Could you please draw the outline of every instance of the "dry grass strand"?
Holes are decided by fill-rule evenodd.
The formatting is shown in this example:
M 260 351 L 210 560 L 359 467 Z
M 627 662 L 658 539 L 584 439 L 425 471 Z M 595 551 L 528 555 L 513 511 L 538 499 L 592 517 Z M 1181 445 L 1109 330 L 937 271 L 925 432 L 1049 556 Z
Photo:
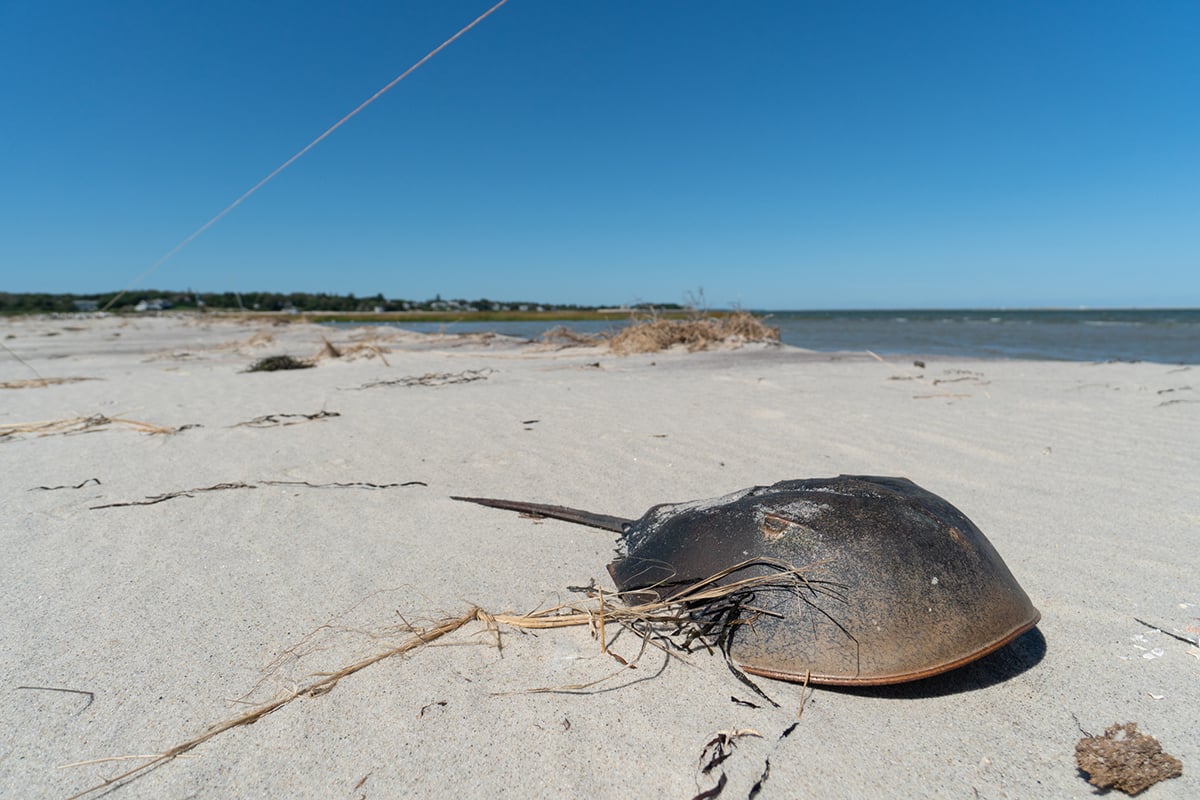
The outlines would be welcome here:
M 142 421 L 119 418 L 112 418 L 99 414 L 91 416 L 21 423 L 11 423 L 0 425 L 0 438 L 18 434 L 33 434 L 44 436 L 59 434 L 66 435 L 94 432 L 112 426 L 126 427 L 142 433 L 154 435 L 175 434 L 189 425 L 178 428 L 158 425 Z

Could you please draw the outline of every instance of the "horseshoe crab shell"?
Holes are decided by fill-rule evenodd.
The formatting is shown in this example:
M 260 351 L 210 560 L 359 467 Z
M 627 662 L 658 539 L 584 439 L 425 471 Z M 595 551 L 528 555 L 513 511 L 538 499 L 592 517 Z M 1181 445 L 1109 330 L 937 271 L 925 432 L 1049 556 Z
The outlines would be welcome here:
M 748 562 L 753 562 L 722 579 L 723 583 L 769 572 L 778 563 L 799 568 L 806 590 L 756 591 L 746 604 L 754 613 L 749 623 L 730 626 L 726 652 L 746 672 L 778 679 L 818 684 L 881 685 L 920 679 L 964 665 L 1002 647 L 1038 623 L 1040 615 L 987 538 L 962 512 L 940 497 L 903 478 L 843 475 L 836 478 L 794 480 L 747 489 L 715 499 L 656 506 L 634 521 L 554 506 L 478 498 L 455 498 L 620 531 L 619 555 L 608 568 L 620 591 L 664 600 L 679 589 Z

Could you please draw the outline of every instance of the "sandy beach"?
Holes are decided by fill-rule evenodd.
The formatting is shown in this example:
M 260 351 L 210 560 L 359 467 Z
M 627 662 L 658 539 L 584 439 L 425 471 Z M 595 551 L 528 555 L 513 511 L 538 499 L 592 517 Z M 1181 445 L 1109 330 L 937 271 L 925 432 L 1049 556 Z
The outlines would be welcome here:
M 1200 367 L 1159 364 L 995 361 L 818 353 L 782 346 L 616 356 L 600 346 L 565 348 L 485 336 L 423 336 L 386 328 L 334 328 L 181 315 L 156 317 L 21 318 L 0 320 L 0 493 L 5 511 L 0 527 L 0 797 L 71 797 L 281 696 L 296 699 L 94 796 L 121 798 L 692 797 L 720 788 L 722 798 L 1084 798 L 1096 793 L 1075 767 L 1076 741 L 1131 720 L 1183 763 L 1183 776 L 1149 788 L 1145 798 L 1200 797 L 1200 649 L 1185 640 L 1200 637 Z M 637 518 L 653 504 L 717 496 L 756 484 L 841 474 L 903 475 L 954 503 L 984 531 L 1043 615 L 1039 626 L 995 654 L 936 678 L 884 688 L 829 689 L 758 680 L 776 708 L 736 679 L 720 656 L 698 651 L 677 659 L 610 628 L 605 653 L 587 626 L 527 631 L 475 621 L 306 693 L 315 681 L 471 611 L 523 613 L 582 598 L 569 587 L 608 585 L 613 534 L 452 501 L 452 494 L 515 498 Z M 257 359 L 281 354 L 316 361 L 311 369 L 246 372 Z M 704 772 L 719 733 L 738 734 L 725 761 Z

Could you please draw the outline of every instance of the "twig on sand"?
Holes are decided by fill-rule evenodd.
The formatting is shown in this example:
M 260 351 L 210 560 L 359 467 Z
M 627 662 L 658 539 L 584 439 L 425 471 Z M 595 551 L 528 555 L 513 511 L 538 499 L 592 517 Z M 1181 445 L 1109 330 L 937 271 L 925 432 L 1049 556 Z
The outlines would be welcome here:
M 741 729 L 739 730 L 725 730 L 717 731 L 709 742 L 704 746 L 701 758 L 701 770 L 704 774 L 708 774 L 731 756 L 739 738 L 748 737 L 764 738 L 758 731 L 751 729 Z

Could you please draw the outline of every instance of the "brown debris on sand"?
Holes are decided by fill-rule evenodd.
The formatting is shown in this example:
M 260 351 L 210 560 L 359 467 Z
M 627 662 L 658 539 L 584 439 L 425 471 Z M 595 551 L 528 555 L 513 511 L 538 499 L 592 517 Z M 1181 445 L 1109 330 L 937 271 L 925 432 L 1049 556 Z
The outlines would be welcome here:
M 1138 732 L 1136 723 L 1129 722 L 1108 727 L 1103 736 L 1089 736 L 1081 739 L 1076 745 L 1076 759 L 1078 768 L 1088 776 L 1089 783 L 1103 789 L 1115 788 L 1130 795 L 1136 795 L 1158 782 L 1182 775 L 1182 763 L 1176 758 L 1164 752 L 1159 742 L 1152 736 Z

